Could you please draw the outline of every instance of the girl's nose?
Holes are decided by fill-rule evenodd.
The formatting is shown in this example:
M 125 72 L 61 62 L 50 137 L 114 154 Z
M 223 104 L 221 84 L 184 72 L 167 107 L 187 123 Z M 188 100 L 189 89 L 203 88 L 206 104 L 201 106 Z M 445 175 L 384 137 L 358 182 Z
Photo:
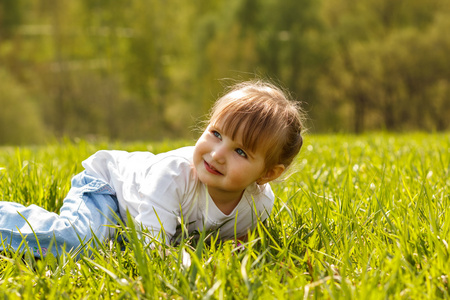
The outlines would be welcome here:
M 225 163 L 225 151 L 226 151 L 225 147 L 222 147 L 218 146 L 214 148 L 211 153 L 212 158 L 218 163 L 221 164 Z

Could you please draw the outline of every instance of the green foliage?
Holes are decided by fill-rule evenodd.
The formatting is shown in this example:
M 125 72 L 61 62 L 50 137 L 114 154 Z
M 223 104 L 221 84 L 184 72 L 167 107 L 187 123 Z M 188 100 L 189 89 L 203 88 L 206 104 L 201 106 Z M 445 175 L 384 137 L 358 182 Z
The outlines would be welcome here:
M 2 94 L 0 98 L 0 144 L 11 143 L 15 144 L 41 142 L 44 136 L 44 126 L 41 117 L 40 111 L 35 100 L 23 86 L 19 83 L 6 71 L 0 67 L 0 90 Z
M 24 9 L 22 0 L 0 0 L 0 40 L 4 38 L 11 37 L 14 33 L 17 27 L 21 24 L 23 16 L 23 11 Z
M 273 185 L 277 198 L 270 218 L 264 227 L 261 223 L 242 247 L 231 241 L 215 242 L 214 234 L 208 238 L 208 242 L 196 242 L 189 237 L 176 246 L 147 247 L 141 240 L 139 228 L 123 228 L 117 233 L 126 235 L 128 242 L 113 241 L 93 250 L 90 256 L 83 255 L 77 260 L 69 253 L 57 258 L 48 258 L 37 261 L 27 255 L 23 259 L 14 252 L 0 258 L 0 297 L 5 298 L 69 298 L 196 299 L 200 298 L 271 299 L 450 299 L 449 270 L 450 257 L 448 243 L 450 236 L 450 138 L 444 134 L 378 134 L 363 135 L 312 135 L 307 137 L 296 166 L 298 172 L 284 181 Z M 157 143 L 104 143 L 90 144 L 84 141 L 66 142 L 33 148 L 0 148 L 0 183 L 1 199 L 5 201 L 18 201 L 25 204 L 36 203 L 56 212 L 69 187 L 70 177 L 81 170 L 80 162 L 99 149 L 149 150 L 156 153 L 186 145 L 185 141 Z
M 362 132 L 365 128 L 375 129 L 382 123 L 387 130 L 407 130 L 419 128 L 432 131 L 436 130 L 440 131 L 444 130 L 450 126 L 450 121 L 445 116 L 450 113 L 450 102 L 442 99 L 448 99 L 449 94 L 448 87 L 450 75 L 445 56 L 450 50 L 450 40 L 445 33 L 449 26 L 448 17 L 437 13 L 428 28 L 424 29 L 410 27 L 390 32 L 382 38 L 361 43 L 346 44 L 346 51 L 333 62 L 331 76 L 324 79 L 325 83 L 322 87 L 322 94 L 335 105 L 335 109 L 341 110 L 342 119 L 343 123 L 335 122 L 334 126 L 347 128 L 353 127 L 356 132 Z M 343 98 L 351 99 L 353 103 L 353 111 L 346 109 L 347 103 L 339 100 Z
M 256 77 L 268 78 L 288 89 L 296 99 L 304 101 L 311 120 L 310 129 L 316 131 L 361 132 L 375 130 L 414 130 L 443 131 L 449 129 L 448 113 L 449 39 L 447 32 L 450 9 L 447 0 L 413 0 L 405 1 L 375 0 L 356 1 L 342 0 L 276 0 L 184 1 L 180 0 L 80 1 L 61 0 L 54 3 L 44 0 L 0 0 L 0 65 L 40 107 L 39 116 L 50 133 L 55 136 L 88 137 L 93 136 L 124 140 L 189 137 L 191 125 L 208 112 L 212 102 L 224 91 L 224 84 Z M 22 128 L 20 134 L 25 142 L 34 142 Z M 8 139 L 1 143 L 16 141 Z

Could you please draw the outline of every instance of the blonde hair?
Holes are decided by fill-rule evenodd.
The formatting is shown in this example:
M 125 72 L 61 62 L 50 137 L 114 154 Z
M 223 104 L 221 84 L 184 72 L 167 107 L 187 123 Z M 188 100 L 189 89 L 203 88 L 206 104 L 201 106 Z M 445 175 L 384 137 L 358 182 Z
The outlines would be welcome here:
M 242 128 L 242 142 L 244 147 L 254 152 L 258 147 L 262 147 L 266 150 L 265 165 L 267 170 L 278 164 L 283 164 L 287 169 L 301 149 L 303 141 L 302 137 L 304 114 L 300 107 L 298 102 L 290 100 L 281 89 L 270 83 L 258 80 L 239 83 L 233 86 L 229 92 L 217 100 L 210 113 L 209 123 L 213 125 L 220 122 L 224 134 L 234 139 L 238 133 L 239 129 Z

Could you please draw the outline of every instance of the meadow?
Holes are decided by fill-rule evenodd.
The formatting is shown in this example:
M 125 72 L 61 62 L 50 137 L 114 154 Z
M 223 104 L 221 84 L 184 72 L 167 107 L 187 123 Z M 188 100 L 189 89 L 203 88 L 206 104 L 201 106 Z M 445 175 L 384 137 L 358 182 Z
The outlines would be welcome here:
M 198 240 L 190 238 L 181 241 L 179 245 L 150 248 L 141 241 L 138 228 L 122 228 L 117 230 L 128 238 L 128 242 L 111 241 L 77 258 L 75 253 L 65 253 L 59 257 L 47 257 L 39 261 L 26 253 L 2 253 L 0 257 L 0 298 L 15 299 L 272 299 L 421 299 L 450 298 L 450 257 L 449 253 L 450 231 L 450 138 L 448 134 L 406 134 L 373 133 L 362 135 L 306 135 L 304 146 L 294 168 L 297 172 L 285 179 L 272 185 L 277 196 L 274 209 L 267 223 L 259 225 L 242 246 L 232 241 L 221 242 L 214 239 L 214 234 L 202 233 Z M 144 142 L 137 143 L 70 141 L 66 140 L 42 146 L 18 147 L 0 147 L 0 200 L 40 205 L 49 210 L 57 212 L 70 186 L 70 178 L 82 170 L 80 162 L 99 149 L 162 152 L 192 143 L 188 141 Z

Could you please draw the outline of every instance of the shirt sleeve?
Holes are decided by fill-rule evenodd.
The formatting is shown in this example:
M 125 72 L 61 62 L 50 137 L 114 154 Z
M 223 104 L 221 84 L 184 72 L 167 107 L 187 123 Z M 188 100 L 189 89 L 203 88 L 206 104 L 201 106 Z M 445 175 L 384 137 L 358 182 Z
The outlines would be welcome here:
M 192 181 L 193 173 L 191 165 L 187 160 L 179 159 L 172 159 L 168 157 L 154 164 L 147 173 L 139 187 L 138 192 L 140 198 L 140 202 L 135 220 L 147 228 L 152 236 L 168 244 L 176 231 L 181 206 L 185 195 L 190 193 L 189 190 L 193 188 Z

